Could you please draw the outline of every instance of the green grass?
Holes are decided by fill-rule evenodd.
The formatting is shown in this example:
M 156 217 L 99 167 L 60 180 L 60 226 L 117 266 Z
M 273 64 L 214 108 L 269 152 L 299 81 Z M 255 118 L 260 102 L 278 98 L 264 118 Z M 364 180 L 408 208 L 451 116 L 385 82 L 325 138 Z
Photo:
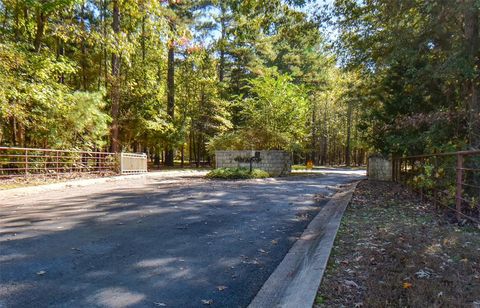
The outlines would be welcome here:
M 292 170 L 306 170 L 306 166 L 304 165 L 292 165 Z
M 228 180 L 241 179 L 248 179 L 267 178 L 271 176 L 267 172 L 260 169 L 253 169 L 250 174 L 249 169 L 245 168 L 219 168 L 211 171 L 206 175 L 206 178 L 213 179 L 224 179 Z

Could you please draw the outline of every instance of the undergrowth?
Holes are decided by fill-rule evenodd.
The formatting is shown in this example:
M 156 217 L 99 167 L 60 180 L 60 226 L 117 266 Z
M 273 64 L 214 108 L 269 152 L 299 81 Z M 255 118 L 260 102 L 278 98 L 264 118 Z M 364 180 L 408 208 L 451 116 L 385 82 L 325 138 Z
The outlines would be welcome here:
M 211 171 L 206 175 L 206 178 L 213 179 L 225 179 L 229 180 L 240 179 L 250 179 L 267 178 L 271 176 L 267 172 L 260 169 L 253 169 L 250 174 L 249 169 L 245 168 L 219 168 Z

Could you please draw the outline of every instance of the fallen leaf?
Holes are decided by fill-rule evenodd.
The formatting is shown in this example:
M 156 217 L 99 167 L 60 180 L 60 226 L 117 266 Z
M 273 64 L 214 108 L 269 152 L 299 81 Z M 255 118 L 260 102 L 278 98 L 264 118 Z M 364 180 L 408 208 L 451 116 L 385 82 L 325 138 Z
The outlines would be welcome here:
M 413 285 L 412 284 L 408 282 L 404 282 L 403 284 L 403 288 L 405 289 L 409 289 L 412 288 Z
M 275 245 L 279 243 L 278 242 L 277 240 L 272 240 L 271 243 Z
M 415 273 L 415 275 L 416 277 L 421 279 L 424 278 L 429 278 L 431 276 L 431 272 L 430 272 L 427 270 L 422 269 L 422 270 L 419 271 Z
M 345 286 L 359 288 L 358 284 L 351 280 L 344 280 L 344 284 Z

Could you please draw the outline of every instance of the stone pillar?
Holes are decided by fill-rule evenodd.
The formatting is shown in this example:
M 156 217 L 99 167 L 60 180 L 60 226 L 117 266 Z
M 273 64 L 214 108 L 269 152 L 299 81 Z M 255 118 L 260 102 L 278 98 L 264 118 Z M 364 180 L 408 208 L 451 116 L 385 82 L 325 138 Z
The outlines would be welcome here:
M 392 161 L 379 154 L 373 154 L 368 159 L 368 166 L 367 170 L 368 180 L 392 181 Z
M 279 176 L 288 175 L 291 171 L 291 162 L 289 154 L 285 151 L 269 150 L 260 151 L 260 161 L 253 162 L 253 168 L 261 169 L 267 172 L 272 176 Z M 224 168 L 222 167 L 236 168 L 240 167 L 245 168 L 249 168 L 250 162 L 249 164 L 250 158 L 254 156 L 256 151 L 254 150 L 245 150 L 241 151 L 215 151 L 216 168 Z

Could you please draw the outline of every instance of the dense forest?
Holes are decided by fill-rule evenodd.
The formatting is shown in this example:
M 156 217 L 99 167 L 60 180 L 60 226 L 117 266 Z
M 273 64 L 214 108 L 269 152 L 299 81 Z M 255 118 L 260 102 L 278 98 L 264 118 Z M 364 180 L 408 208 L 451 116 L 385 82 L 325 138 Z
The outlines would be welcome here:
M 0 0 L 0 145 L 30 147 L 144 152 L 170 166 L 177 160 L 200 163 L 210 161 L 214 149 L 282 149 L 290 151 L 297 161 L 313 159 L 316 164 L 359 164 L 365 162 L 365 155 L 374 151 L 398 154 L 415 154 L 480 147 L 480 85 L 479 16 L 480 0 L 441 0 L 371 1 L 339 0 L 329 3 L 304 0 L 44 0 Z

